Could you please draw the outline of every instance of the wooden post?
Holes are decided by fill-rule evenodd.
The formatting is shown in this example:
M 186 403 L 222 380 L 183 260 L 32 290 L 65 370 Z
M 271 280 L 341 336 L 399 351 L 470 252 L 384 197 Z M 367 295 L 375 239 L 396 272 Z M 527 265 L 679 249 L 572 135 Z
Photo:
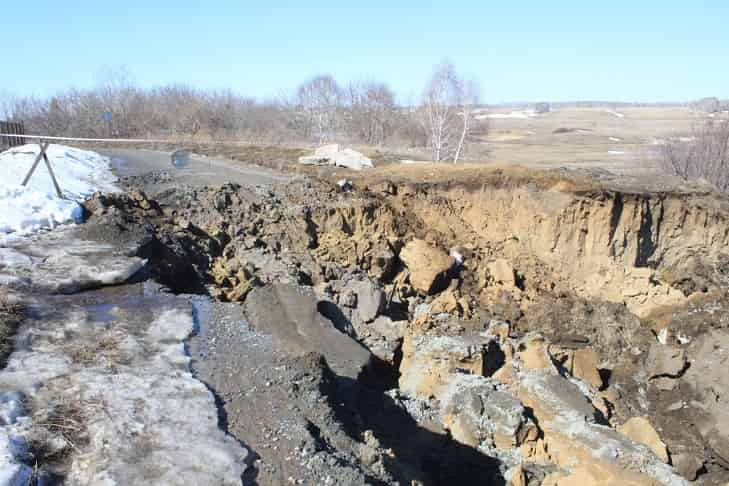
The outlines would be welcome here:
M 29 171 L 26 175 L 21 185 L 26 186 L 42 157 L 48 144 L 40 143 L 41 149 Z
M 57 195 L 60 199 L 64 199 L 63 194 L 55 177 L 55 175 L 52 168 L 44 148 L 42 149 L 43 158 L 48 170 L 55 188 Z M 46 143 L 45 147 L 47 148 L 50 143 Z
M 41 159 L 43 159 L 48 170 L 54 186 L 58 197 L 62 199 L 65 199 L 57 181 L 49 160 L 47 156 L 46 151 L 51 142 L 39 142 L 40 151 L 29 171 L 23 180 L 22 185 L 26 186 Z

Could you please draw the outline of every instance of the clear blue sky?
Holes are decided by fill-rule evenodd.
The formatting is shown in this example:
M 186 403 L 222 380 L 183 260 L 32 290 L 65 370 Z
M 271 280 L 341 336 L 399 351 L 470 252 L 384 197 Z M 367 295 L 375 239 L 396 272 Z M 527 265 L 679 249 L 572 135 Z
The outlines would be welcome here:
M 0 92 L 45 96 L 68 87 L 91 87 L 98 81 L 100 68 L 126 65 L 139 85 L 150 86 L 179 82 L 202 88 L 227 88 L 259 98 L 275 96 L 315 74 L 328 72 L 343 82 L 364 78 L 387 81 L 403 101 L 418 95 L 434 64 L 447 57 L 461 74 L 480 80 L 483 102 L 592 99 L 654 101 L 685 100 L 711 95 L 729 98 L 729 0 L 707 1 L 545 1 L 390 1 L 371 0 L 350 5 L 341 1 L 177 1 L 36 0 L 6 2 L 0 10 Z

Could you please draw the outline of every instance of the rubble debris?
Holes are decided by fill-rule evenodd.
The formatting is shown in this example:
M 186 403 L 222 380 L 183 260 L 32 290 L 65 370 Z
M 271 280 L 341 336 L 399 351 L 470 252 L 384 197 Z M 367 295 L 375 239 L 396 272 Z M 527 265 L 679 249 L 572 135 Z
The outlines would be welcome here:
M 338 144 L 331 144 L 318 147 L 312 155 L 299 157 L 299 163 L 307 165 L 333 165 L 359 171 L 365 169 L 374 167 L 373 161 L 361 153 L 349 148 L 341 149 Z

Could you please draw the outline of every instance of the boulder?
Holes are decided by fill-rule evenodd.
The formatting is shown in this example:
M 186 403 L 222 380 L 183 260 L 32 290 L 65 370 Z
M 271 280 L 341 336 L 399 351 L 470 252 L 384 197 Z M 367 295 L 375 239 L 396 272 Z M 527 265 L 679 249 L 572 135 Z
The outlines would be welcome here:
M 484 369 L 485 352 L 484 345 L 478 338 L 467 336 L 435 336 L 406 334 L 402 348 L 403 355 L 400 367 L 399 387 L 404 393 L 424 399 L 439 398 L 443 390 L 456 375 L 467 373 L 483 375 Z
M 646 362 L 646 367 L 650 378 L 664 377 L 675 378 L 680 376 L 686 366 L 686 357 L 683 349 L 676 346 L 654 343 L 649 350 L 648 356 Z
M 649 421 L 644 417 L 633 417 L 627 421 L 622 425 L 617 430 L 635 442 L 643 444 L 652 450 L 663 462 L 668 463 L 669 459 L 668 452 L 665 443 L 663 443 L 658 434 Z
M 693 340 L 687 351 L 691 357 L 691 366 L 686 370 L 682 383 L 690 386 L 694 395 L 691 412 L 696 424 L 696 428 L 712 451 L 715 459 L 725 467 L 729 469 L 729 408 L 727 404 L 729 400 L 729 382 L 726 378 L 726 371 L 729 367 L 729 332 L 721 329 L 713 329 Z
M 365 344 L 372 354 L 383 361 L 390 363 L 394 363 L 395 359 L 395 355 L 402 341 L 404 331 L 407 321 L 392 321 L 391 317 L 383 316 L 379 316 L 370 323 L 360 324 L 355 327 L 355 332 L 358 340 Z
M 643 446 L 636 443 L 617 431 L 596 422 L 595 410 L 578 386 L 558 374 L 528 370 L 519 373 L 517 396 L 525 406 L 530 408 L 543 435 L 537 442 L 521 447 L 526 459 L 537 461 L 548 461 L 570 472 L 553 474 L 541 484 L 562 485 L 579 485 L 583 484 L 600 485 L 624 484 L 629 485 L 688 485 L 688 481 L 681 477 L 668 465 Z
M 450 281 L 450 272 L 453 265 L 453 258 L 440 248 L 429 245 L 426 241 L 419 239 L 413 239 L 402 248 L 399 256 L 410 272 L 410 281 L 413 287 L 424 294 L 434 294 L 446 288 Z
M 487 378 L 476 375 L 459 374 L 455 376 L 441 398 L 442 408 L 441 417 L 443 422 L 457 441 L 472 447 L 482 447 L 504 449 L 508 450 L 518 446 L 527 441 L 535 441 L 539 433 L 537 426 L 528 417 L 525 409 L 521 402 L 508 392 L 498 390 L 494 383 Z
M 599 372 L 598 364 L 599 358 L 596 351 L 591 348 L 569 349 L 554 346 L 549 349 L 551 355 L 559 362 L 564 369 L 574 377 L 583 381 L 596 390 L 602 388 L 603 382 Z
M 519 343 L 516 355 L 524 368 L 532 370 L 543 370 L 554 371 L 554 366 L 548 351 L 548 343 L 540 335 L 528 335 Z
M 359 375 L 371 362 L 371 354 L 353 339 L 336 329 L 331 321 L 322 316 L 317 309 L 318 300 L 311 289 L 291 284 L 271 284 L 251 291 L 245 301 L 244 309 L 249 322 L 255 329 L 272 335 L 277 346 L 280 350 L 294 357 L 301 356 L 313 352 L 322 354 L 336 374 L 356 379 Z
M 515 286 L 515 270 L 507 260 L 501 258 L 494 261 L 490 262 L 486 266 L 490 276 L 494 283 L 510 287 Z
M 385 301 L 385 295 L 382 289 L 374 283 L 368 280 L 351 282 L 347 287 L 356 294 L 356 311 L 360 320 L 364 323 L 370 322 L 374 320 L 383 308 Z

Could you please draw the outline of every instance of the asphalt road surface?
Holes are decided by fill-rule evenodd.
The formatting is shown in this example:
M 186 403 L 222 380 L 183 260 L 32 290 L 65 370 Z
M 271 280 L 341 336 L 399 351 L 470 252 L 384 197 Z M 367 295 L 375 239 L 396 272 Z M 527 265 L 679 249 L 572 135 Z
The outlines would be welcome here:
M 205 186 L 218 185 L 231 182 L 243 185 L 267 185 L 288 180 L 292 177 L 269 169 L 227 159 L 205 157 L 192 154 L 186 166 L 178 168 L 172 164 L 170 152 L 164 152 L 148 150 L 114 149 L 98 151 L 103 155 L 110 157 L 113 170 L 119 177 L 144 176 L 165 171 L 170 177 L 151 178 L 143 183 L 145 192 L 153 193 L 181 184 L 197 186 Z

